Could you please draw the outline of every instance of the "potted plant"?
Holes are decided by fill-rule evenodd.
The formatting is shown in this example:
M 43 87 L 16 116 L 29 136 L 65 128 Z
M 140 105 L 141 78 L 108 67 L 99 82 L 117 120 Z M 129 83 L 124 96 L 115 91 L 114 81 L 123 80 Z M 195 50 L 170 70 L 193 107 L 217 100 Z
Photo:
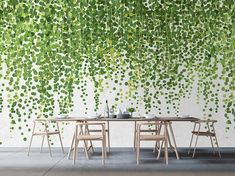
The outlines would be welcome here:
M 134 111 L 135 113 L 135 109 L 133 107 L 131 107 L 127 109 L 129 110 L 127 111 L 131 114 L 131 118 Z

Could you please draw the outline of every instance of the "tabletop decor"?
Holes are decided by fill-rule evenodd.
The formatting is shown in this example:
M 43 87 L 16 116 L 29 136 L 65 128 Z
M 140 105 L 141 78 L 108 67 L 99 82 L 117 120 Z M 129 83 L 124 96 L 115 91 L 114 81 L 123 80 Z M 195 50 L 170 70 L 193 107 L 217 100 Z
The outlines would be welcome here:
M 128 109 L 128 113 L 129 111 L 131 118 L 133 116 L 133 112 L 135 112 L 135 108 L 131 107 L 129 108 Z

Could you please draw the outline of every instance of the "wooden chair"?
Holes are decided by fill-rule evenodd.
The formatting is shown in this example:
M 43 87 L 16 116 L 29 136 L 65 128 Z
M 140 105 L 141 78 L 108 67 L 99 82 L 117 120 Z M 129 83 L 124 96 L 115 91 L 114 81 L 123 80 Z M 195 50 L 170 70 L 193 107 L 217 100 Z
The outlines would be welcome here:
M 172 126 L 172 122 L 168 121 L 167 129 L 168 145 L 169 149 L 173 151 L 175 154 L 178 161 L 180 157 L 179 156 L 178 152 L 175 138 Z M 162 124 L 164 124 L 164 122 L 160 122 L 158 126 L 158 128 L 159 132 L 160 132 L 162 128 Z M 159 147 L 159 142 L 156 142 L 155 149 L 155 150 L 159 149 L 160 145 Z
M 157 122 L 156 126 L 155 124 L 154 127 L 155 128 L 141 129 L 140 132 L 156 133 L 155 134 L 160 132 L 161 128 L 161 124 Z M 133 150 L 136 151 L 137 145 L 137 136 L 138 138 L 137 123 L 139 122 L 135 121 L 134 128 L 134 145 Z M 148 123 L 155 123 L 155 121 L 148 121 Z M 159 141 L 158 142 L 157 140 L 156 145 L 158 145 Z
M 159 130 L 154 133 L 152 133 L 151 129 L 149 132 L 152 134 L 148 134 L 148 131 L 142 130 L 143 129 L 142 127 L 151 125 L 154 126 L 159 125 L 159 122 L 149 123 L 142 123 L 144 122 L 137 124 L 137 132 L 136 149 L 136 154 L 137 164 L 139 164 L 140 154 L 140 142 L 143 141 L 155 141 L 155 142 L 159 141 L 161 142 L 160 146 L 158 150 L 158 154 L 157 159 L 159 159 L 161 151 L 163 145 L 164 143 L 165 161 L 167 165 L 168 163 L 168 141 L 167 128 L 168 122 L 165 122 L 160 125 L 164 126 L 164 131 L 161 135 Z M 155 128 L 158 129 L 158 127 Z
M 56 131 L 49 131 L 48 128 L 48 121 L 45 119 L 37 119 L 33 121 L 33 129 L 31 137 L 29 146 L 28 151 L 28 157 L 29 155 L 33 139 L 34 136 L 42 136 L 41 153 L 42 151 L 42 150 L 44 142 L 45 137 L 47 138 L 48 146 L 50 154 L 50 156 L 52 156 L 50 143 L 49 138 L 49 136 L 54 135 L 58 135 L 60 140 L 61 147 L 64 154 L 64 149 L 63 147 L 62 140 L 59 127 L 58 122 L 54 122 L 56 123 L 56 127 L 57 127 Z M 36 127 L 38 125 L 41 124 L 44 128 L 44 130 L 43 131 L 39 131 L 37 133 L 35 129 Z
M 169 148 L 174 151 L 177 159 L 178 161 L 180 157 L 179 156 L 174 135 L 173 129 L 172 126 L 172 122 L 168 122 L 167 130 L 168 144 Z M 152 128 L 150 129 L 141 130 L 141 132 L 151 132 L 157 134 L 159 134 L 162 128 L 162 124 L 164 124 L 164 122 L 157 122 L 156 126 L 155 124 L 155 129 Z M 137 121 L 135 121 L 134 132 L 134 151 L 136 150 L 137 140 Z M 160 145 L 160 141 L 156 141 L 155 146 L 153 150 L 153 152 L 159 151 L 157 152 L 159 152 Z M 154 121 L 149 121 L 152 122 Z M 173 141 L 173 146 L 172 144 Z M 172 139 L 172 143 L 171 141 Z
M 72 143 L 70 153 L 73 149 L 73 163 L 75 164 L 77 153 L 77 148 L 80 141 L 84 141 L 85 147 L 84 151 L 85 150 L 87 157 L 87 159 L 89 159 L 88 150 L 86 144 L 87 141 L 101 141 L 102 143 L 102 163 L 104 166 L 105 162 L 105 158 L 107 157 L 106 148 L 106 136 L 105 127 L 105 123 L 94 123 L 83 122 L 85 123 L 80 122 L 78 123 L 76 123 L 75 129 L 74 138 Z M 93 134 L 87 133 L 87 128 L 89 128 L 89 126 L 99 126 L 101 129 L 99 134 Z
M 211 143 L 213 151 L 213 153 L 215 153 L 213 141 L 213 137 L 215 141 L 216 146 L 217 144 L 217 149 L 219 157 L 220 159 L 221 157 L 221 156 L 219 148 L 218 141 L 217 139 L 215 130 L 214 125 L 217 121 L 218 120 L 199 120 L 194 122 L 194 127 L 192 133 L 191 141 L 190 142 L 188 154 L 190 154 L 191 150 L 191 148 L 194 136 L 196 136 L 196 139 L 194 148 L 192 157 L 194 158 L 197 145 L 199 135 L 200 136 L 205 136 L 210 138 Z M 207 130 L 207 131 L 201 129 L 203 125 Z
M 106 139 L 107 148 L 106 146 L 108 152 L 110 152 L 110 134 L 109 121 L 104 122 L 105 124 Z M 86 129 L 89 134 L 96 133 L 100 133 L 101 131 L 101 129 L 93 129 L 95 128 L 90 129 L 87 127 Z M 88 150 L 92 149 L 94 151 L 92 143 L 92 141 L 88 141 L 90 142 L 90 147 L 89 145 Z

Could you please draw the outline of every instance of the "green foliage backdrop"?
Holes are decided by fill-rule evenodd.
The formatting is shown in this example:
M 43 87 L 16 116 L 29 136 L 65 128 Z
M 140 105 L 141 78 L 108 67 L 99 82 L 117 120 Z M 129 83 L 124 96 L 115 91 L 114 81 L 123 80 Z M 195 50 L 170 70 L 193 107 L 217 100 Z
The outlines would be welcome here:
M 179 111 L 179 104 L 181 99 L 190 97 L 192 88 L 196 83 L 197 91 L 197 101 L 202 100 L 204 117 L 211 117 L 218 112 L 218 108 L 224 108 L 225 112 L 224 117 L 228 125 L 234 123 L 235 111 L 235 63 L 234 59 L 235 45 L 235 4 L 233 0 L 86 0 L 0 0 L 0 80 L 1 84 L 0 97 L 0 111 L 2 111 L 3 98 L 7 100 L 12 129 L 20 129 L 24 140 L 26 140 L 25 130 L 31 131 L 27 120 L 42 113 L 47 117 L 52 115 L 55 107 L 55 96 L 59 96 L 58 100 L 61 113 L 69 112 L 73 106 L 73 100 L 74 90 L 79 89 L 82 93 L 80 98 L 86 106 L 88 93 L 86 88 L 88 79 L 92 80 L 94 87 L 94 100 L 96 104 L 95 110 L 100 108 L 100 95 L 104 89 L 112 89 L 116 102 L 121 102 L 125 99 L 133 99 L 138 103 L 143 102 L 147 112 L 156 107 L 161 114 L 161 99 L 166 99 L 168 114 L 172 108 L 177 115 Z M 5 91 L 7 96 L 2 97 Z M 221 100 L 220 94 L 224 95 Z M 145 92 L 141 96 L 140 92 Z

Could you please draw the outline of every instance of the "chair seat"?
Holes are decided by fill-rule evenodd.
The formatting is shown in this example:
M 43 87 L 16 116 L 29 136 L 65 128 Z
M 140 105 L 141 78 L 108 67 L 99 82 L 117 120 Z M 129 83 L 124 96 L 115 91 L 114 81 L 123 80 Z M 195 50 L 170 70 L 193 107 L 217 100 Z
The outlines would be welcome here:
M 59 132 L 57 131 L 53 132 L 46 132 L 48 133 L 44 132 L 38 132 L 32 134 L 34 135 L 50 135 L 59 134 Z
M 164 140 L 165 138 L 165 136 L 163 135 L 140 135 L 140 140 Z
M 92 135 L 88 134 L 90 135 L 80 135 L 76 138 L 79 140 L 102 140 L 103 138 L 103 136 L 101 135 Z
M 89 129 L 89 132 L 101 132 L 103 130 L 99 129 L 101 130 L 97 129 Z M 108 129 L 105 129 L 106 132 L 108 132 Z
M 158 130 L 154 129 L 148 129 L 144 130 L 140 130 L 140 132 L 156 132 Z
M 193 131 L 191 132 L 195 135 L 204 136 L 215 136 L 215 133 L 209 132 L 210 131 L 205 132 L 207 131 L 204 132 L 200 131 L 201 132 L 195 131 Z

